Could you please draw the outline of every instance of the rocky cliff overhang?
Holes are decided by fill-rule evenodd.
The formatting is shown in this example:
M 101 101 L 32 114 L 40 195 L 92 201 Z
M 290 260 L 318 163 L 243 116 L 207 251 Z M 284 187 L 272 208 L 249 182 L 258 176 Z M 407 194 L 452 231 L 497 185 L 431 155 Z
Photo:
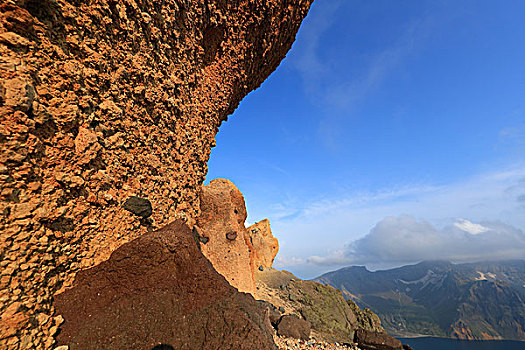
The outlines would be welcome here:
M 245 95 L 259 86 L 278 65 L 292 45 L 301 21 L 307 13 L 311 0 L 175 0 L 153 1 L 127 0 L 3 0 L 0 5 L 0 252 L 1 259 L 0 302 L 0 348 L 51 348 L 62 317 L 54 314 L 53 295 L 69 288 L 77 272 L 104 261 L 121 245 L 181 217 L 191 222 L 197 215 L 199 206 L 197 194 L 207 170 L 206 164 L 219 126 L 234 110 Z M 139 198 L 134 207 L 129 205 L 130 196 Z

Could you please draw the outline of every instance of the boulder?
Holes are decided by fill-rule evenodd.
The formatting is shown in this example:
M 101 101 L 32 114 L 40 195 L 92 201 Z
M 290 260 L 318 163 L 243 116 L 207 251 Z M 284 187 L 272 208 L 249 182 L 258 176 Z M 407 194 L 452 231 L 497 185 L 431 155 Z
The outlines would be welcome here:
M 401 342 L 397 339 L 385 333 L 374 332 L 361 329 L 357 329 L 354 340 L 362 350 L 403 350 L 403 346 Z
M 278 252 L 279 246 L 277 238 L 273 237 L 269 222 L 267 218 L 248 227 L 248 232 L 251 244 L 253 245 L 253 257 L 254 265 L 258 267 L 261 272 L 264 268 L 268 268 L 272 267 L 274 259 Z
M 269 302 L 262 300 L 258 300 L 256 301 L 260 304 L 259 305 L 268 310 L 268 314 L 269 320 L 272 326 L 276 328 L 281 319 L 282 315 L 281 312 L 282 314 L 281 308 L 278 308 Z
M 208 185 L 203 187 L 200 193 L 200 207 L 201 213 L 197 220 L 196 229 L 203 253 L 209 260 L 217 271 L 226 278 L 229 283 L 240 291 L 255 294 L 255 288 L 253 250 L 248 232 L 244 225 L 247 215 L 244 198 L 242 194 L 231 181 L 223 179 L 212 180 Z
M 223 277 L 217 273 L 200 251 L 192 232 L 186 224 L 179 220 L 158 231 L 148 233 L 122 246 L 112 253 L 108 260 L 92 268 L 78 273 L 72 288 L 55 297 L 56 312 L 62 315 L 65 321 L 57 338 L 59 345 L 67 345 L 71 350 L 78 349 L 169 349 L 275 349 L 275 345 L 263 310 L 251 295 L 239 292 L 229 285 Z
M 284 315 L 281 319 L 277 327 L 277 332 L 279 336 L 290 337 L 298 339 L 307 340 L 310 338 L 311 326 L 309 322 L 305 320 L 301 319 L 294 315 Z

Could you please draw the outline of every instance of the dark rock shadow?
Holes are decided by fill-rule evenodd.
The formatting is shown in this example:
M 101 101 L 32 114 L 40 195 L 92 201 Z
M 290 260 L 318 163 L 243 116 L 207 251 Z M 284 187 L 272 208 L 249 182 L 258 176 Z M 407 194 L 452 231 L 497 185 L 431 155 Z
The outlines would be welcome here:
M 164 344 L 160 344 L 152 348 L 152 350 L 174 350 L 174 348 L 170 345 Z

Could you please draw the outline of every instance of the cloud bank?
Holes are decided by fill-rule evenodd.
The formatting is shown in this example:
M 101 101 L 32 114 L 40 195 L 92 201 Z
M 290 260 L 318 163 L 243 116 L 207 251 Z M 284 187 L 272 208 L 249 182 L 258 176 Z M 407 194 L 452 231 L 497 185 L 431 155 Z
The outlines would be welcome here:
M 455 262 L 467 262 L 483 260 L 519 259 L 525 259 L 525 234 L 521 230 L 500 222 L 489 222 L 473 223 L 465 219 L 459 219 L 452 225 L 441 228 L 437 228 L 425 220 L 419 220 L 409 215 L 403 215 L 398 217 L 387 217 L 377 223 L 373 229 L 364 237 L 355 241 L 344 248 L 326 256 L 312 256 L 307 261 L 312 264 L 329 266 L 351 264 L 403 264 L 417 262 L 424 260 L 449 260 Z

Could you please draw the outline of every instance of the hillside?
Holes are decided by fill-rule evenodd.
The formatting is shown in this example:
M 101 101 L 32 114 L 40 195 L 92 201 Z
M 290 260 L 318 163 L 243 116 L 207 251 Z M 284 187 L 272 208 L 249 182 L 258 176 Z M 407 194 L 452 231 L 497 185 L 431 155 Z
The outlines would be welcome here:
M 368 307 L 379 315 L 383 325 L 387 331 L 398 336 L 430 335 L 452 337 L 463 339 L 502 339 L 525 340 L 525 261 L 514 261 L 461 264 L 453 264 L 449 262 L 431 261 L 389 270 L 372 272 L 363 267 L 354 266 L 327 273 L 314 280 L 341 289 L 346 298 L 355 300 L 360 307 Z

